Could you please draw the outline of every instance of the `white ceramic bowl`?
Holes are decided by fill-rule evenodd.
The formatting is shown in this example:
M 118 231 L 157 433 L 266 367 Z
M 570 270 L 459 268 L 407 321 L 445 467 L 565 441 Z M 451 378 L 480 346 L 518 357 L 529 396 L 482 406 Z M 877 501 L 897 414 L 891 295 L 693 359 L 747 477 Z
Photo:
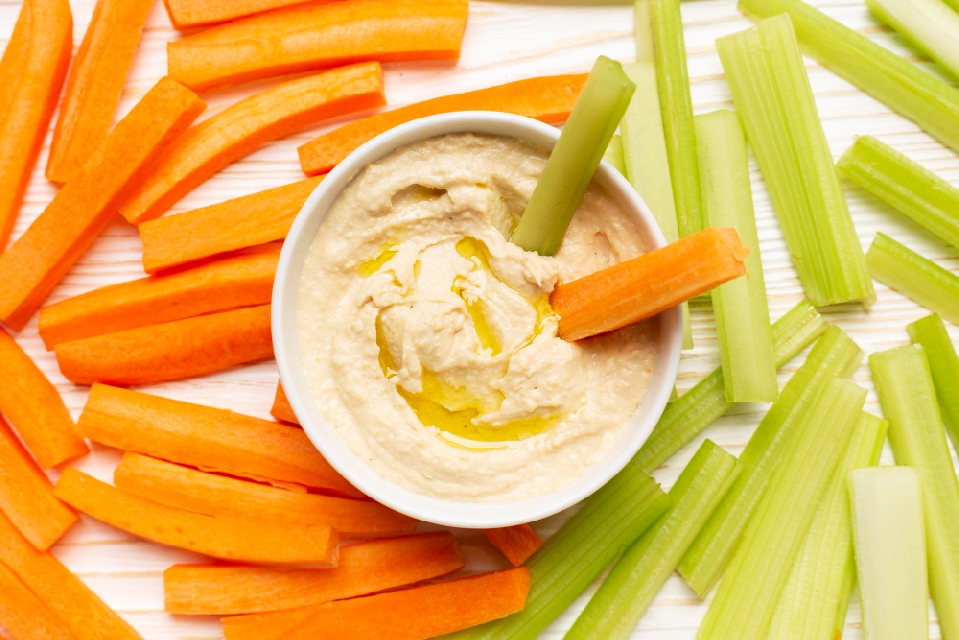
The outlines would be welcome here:
M 660 343 L 655 366 L 645 397 L 624 433 L 620 443 L 586 473 L 549 494 L 528 500 L 499 503 L 479 503 L 445 500 L 411 492 L 376 474 L 337 437 L 312 400 L 303 369 L 296 325 L 298 283 L 307 253 L 332 203 L 360 170 L 405 144 L 448 133 L 468 132 L 516 137 L 551 150 L 559 136 L 559 130 L 535 120 L 507 114 L 477 111 L 446 114 L 411 121 L 380 135 L 360 147 L 335 167 L 307 200 L 293 224 L 282 249 L 273 292 L 272 321 L 273 342 L 283 388 L 306 434 L 331 465 L 362 492 L 402 513 L 424 521 L 465 528 L 489 528 L 539 520 L 563 510 L 593 493 L 624 467 L 648 437 L 664 409 L 675 382 L 681 346 L 682 320 L 678 307 L 662 313 Z M 658 248 L 666 242 L 646 204 L 618 171 L 604 161 L 594 177 L 634 218 L 649 247 Z

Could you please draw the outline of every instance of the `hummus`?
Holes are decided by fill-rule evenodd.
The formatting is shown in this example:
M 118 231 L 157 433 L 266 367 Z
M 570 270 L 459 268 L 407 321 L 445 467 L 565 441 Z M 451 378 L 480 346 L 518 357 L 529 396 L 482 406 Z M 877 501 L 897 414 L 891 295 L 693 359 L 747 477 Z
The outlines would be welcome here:
M 657 318 L 574 344 L 557 337 L 558 318 L 549 307 L 548 296 L 557 282 L 572 280 L 645 252 L 643 239 L 627 213 L 594 182 L 575 215 L 555 259 L 525 251 L 507 241 L 549 156 L 546 151 L 513 138 L 455 133 L 406 145 L 361 171 L 334 202 L 309 251 L 299 285 L 297 323 L 307 382 L 318 408 L 343 442 L 378 474 L 413 492 L 452 500 L 494 502 L 523 500 L 551 492 L 587 471 L 615 446 L 643 397 L 654 365 L 660 325 Z

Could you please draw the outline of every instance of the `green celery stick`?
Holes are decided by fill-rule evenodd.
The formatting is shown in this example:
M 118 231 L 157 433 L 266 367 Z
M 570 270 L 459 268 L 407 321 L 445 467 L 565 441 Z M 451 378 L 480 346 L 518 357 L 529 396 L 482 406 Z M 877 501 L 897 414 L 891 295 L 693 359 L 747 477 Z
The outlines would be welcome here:
M 851 470 L 877 465 L 886 437 L 888 422 L 863 411 L 860 416 L 847 449 L 836 473 L 832 477 L 812 522 L 809 534 L 800 552 L 779 602 L 771 624 L 768 640 L 831 640 L 842 635 L 841 630 L 853 581 L 854 566 L 849 504 L 846 479 Z
M 862 607 L 863 630 L 869 640 L 920 640 L 929 638 L 928 601 L 929 597 L 926 546 L 922 498 L 923 488 L 918 472 L 908 467 L 882 467 L 852 471 L 849 475 L 848 486 Z
M 667 510 L 671 502 L 652 478 L 631 463 L 603 487 L 584 501 L 582 509 L 560 528 L 526 563 L 530 570 L 531 588 L 523 611 L 505 618 L 446 636 L 447 640 L 506 640 L 533 639 L 558 616 L 631 544 Z
M 862 361 L 864 353 L 847 335 L 834 325 L 830 325 L 809 354 L 805 363 L 792 377 L 753 434 L 740 457 L 744 469 L 679 564 L 679 570 L 691 588 L 703 598 L 719 579 L 740 543 L 754 513 L 761 503 L 780 461 L 788 455 L 788 449 L 796 431 L 804 427 L 809 409 L 826 386 L 837 377 L 848 377 Z
M 906 326 L 913 343 L 922 347 L 926 355 L 930 367 L 939 406 L 946 428 L 955 448 L 959 451 L 959 357 L 942 320 L 936 313 L 925 317 Z
M 921 348 L 907 346 L 872 354 L 869 358 L 870 369 L 883 411 L 889 422 L 889 440 L 897 463 L 917 469 L 921 479 L 930 575 L 930 590 L 935 603 L 943 638 L 951 640 L 959 637 L 959 484 L 948 447 L 929 366 Z
M 534 251 L 542 255 L 553 256 L 558 251 L 567 228 L 591 180 L 628 105 L 635 86 L 625 75 L 620 64 L 604 56 L 600 56 L 586 80 L 581 93 L 545 166 L 524 213 L 510 241 L 528 251 Z
M 930 260 L 923 257 L 881 232 L 877 232 L 876 236 L 867 253 L 866 260 L 871 273 L 874 278 L 955 324 L 959 324 L 959 277 Z
M 679 235 L 684 237 L 700 231 L 703 227 L 695 129 L 679 0 L 648 0 L 652 28 L 657 87 L 673 190 Z
M 622 139 L 620 135 L 614 135 L 611 139 L 606 151 L 603 159 L 609 163 L 626 177 L 626 170 L 624 156 L 624 151 Z
M 930 171 L 871 136 L 858 137 L 845 152 L 837 165 L 844 175 L 856 184 L 887 203 L 953 246 L 959 247 L 959 190 Z
M 668 511 L 624 553 L 574 624 L 565 636 L 566 640 L 587 640 L 595 638 L 611 640 L 628 638 L 637 623 L 674 569 L 681 556 L 740 470 L 735 458 L 707 439 L 681 474 L 669 493 L 672 503 Z
M 766 291 L 750 186 L 746 140 L 738 116 L 730 110 L 720 110 L 695 117 L 704 220 L 706 226 L 734 227 L 751 254 L 745 259 L 746 276 L 720 285 L 712 294 L 727 400 L 734 402 L 772 402 L 779 394 Z
M 959 151 L 959 91 L 853 30 L 834 20 L 801 0 L 739 0 L 739 8 L 751 18 L 758 19 L 788 13 L 794 23 L 797 35 L 806 52 L 830 70 L 880 101 L 894 111 L 912 120 L 931 135 L 954 150 Z
M 650 436 L 632 460 L 644 470 L 651 473 L 727 411 L 733 404 L 726 399 L 722 368 L 718 368 L 700 381 L 676 401 L 668 405 Z M 826 330 L 827 324 L 807 299 L 803 300 L 772 325 L 772 332 L 777 368 L 782 366 L 815 340 Z
M 845 451 L 863 407 L 867 391 L 846 380 L 833 378 L 812 404 L 782 450 L 782 457 L 755 512 L 749 521 L 741 541 L 702 623 L 697 638 L 703 640 L 736 638 L 740 640 L 761 640 L 765 638 L 776 606 L 807 535 L 821 498 Z
M 940 0 L 866 0 L 867 5 L 871 11 L 945 68 L 955 77 L 959 78 L 959 15 Z
M 870 303 L 874 298 L 872 282 L 867 271 L 860 242 L 855 230 L 819 117 L 806 71 L 789 16 L 775 16 L 750 29 L 715 40 L 734 100 L 769 189 L 774 206 L 797 271 L 807 295 L 817 307 L 858 300 Z

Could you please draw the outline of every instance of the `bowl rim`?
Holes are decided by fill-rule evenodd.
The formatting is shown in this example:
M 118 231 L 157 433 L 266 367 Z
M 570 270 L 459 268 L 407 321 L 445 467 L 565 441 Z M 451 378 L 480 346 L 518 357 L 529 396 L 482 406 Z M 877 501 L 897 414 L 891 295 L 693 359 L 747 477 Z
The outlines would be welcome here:
M 306 255 L 332 203 L 360 170 L 406 144 L 449 133 L 475 133 L 515 137 L 551 150 L 559 136 L 559 129 L 530 118 L 497 112 L 469 111 L 430 116 L 406 122 L 364 143 L 337 165 L 313 191 L 298 213 L 282 247 L 274 282 L 271 315 L 274 350 L 284 392 L 306 435 L 334 469 L 366 495 L 406 515 L 431 523 L 466 528 L 491 528 L 536 521 L 555 514 L 591 495 L 625 467 L 649 436 L 666 405 L 675 384 L 682 341 L 682 317 L 678 307 L 661 312 L 659 346 L 653 371 L 644 397 L 616 446 L 583 474 L 551 492 L 537 497 L 512 502 L 470 502 L 433 497 L 410 491 L 377 474 L 343 443 L 324 419 L 310 393 L 303 369 L 296 326 L 298 285 Z M 651 250 L 666 245 L 665 239 L 652 213 L 625 177 L 604 160 L 593 178 L 632 215 Z

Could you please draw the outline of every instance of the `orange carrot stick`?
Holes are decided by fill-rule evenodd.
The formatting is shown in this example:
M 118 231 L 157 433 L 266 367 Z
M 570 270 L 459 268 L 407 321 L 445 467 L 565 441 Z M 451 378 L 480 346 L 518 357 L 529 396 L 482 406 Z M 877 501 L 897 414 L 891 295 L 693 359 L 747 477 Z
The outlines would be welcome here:
M 279 257 L 277 251 L 233 257 L 209 262 L 187 269 L 97 289 L 41 309 L 39 317 L 39 331 L 48 350 L 62 343 L 243 307 L 269 305 L 271 298 L 273 281 Z
M 181 548 L 226 560 L 277 565 L 310 565 L 320 567 L 337 566 L 339 538 L 337 532 L 327 525 L 300 525 L 231 517 L 212 517 L 170 507 L 132 495 L 68 466 L 55 485 L 55 494 L 70 505 L 94 518 L 147 540 Z
M 441 582 L 403 590 L 332 602 L 295 610 L 223 618 L 226 640 L 271 640 L 277 638 L 292 640 L 319 638 L 326 640 L 417 640 L 436 637 L 510 615 L 523 609 L 530 586 L 529 569 L 522 567 Z
M 38 597 L 8 568 L 0 563 L 0 633 L 7 638 L 7 632 L 12 633 L 15 640 L 72 640 L 73 637 L 60 621 Z
M 174 27 L 181 30 L 199 26 L 206 26 L 226 22 L 230 22 L 244 17 L 261 13 L 275 9 L 302 3 L 307 0 L 232 0 L 226 3 L 219 0 L 164 0 L 167 13 Z
M 300 429 L 235 413 L 231 411 L 183 402 L 95 383 L 78 422 L 79 431 L 94 441 L 119 449 L 133 451 L 208 471 L 238 476 L 285 486 L 291 483 L 352 496 L 363 496 L 331 467 Z
M 650 317 L 710 290 L 727 281 L 745 274 L 744 259 L 750 250 L 742 244 L 735 230 L 731 228 L 710 227 L 665 247 L 607 268 L 575 281 L 558 284 L 550 296 L 551 307 L 560 315 L 559 334 L 564 340 L 573 341 L 620 328 Z
M 156 160 L 205 108 L 205 103 L 173 80 L 164 78 L 146 94 L 127 116 L 120 121 L 95 154 L 71 182 L 59 191 L 44 211 L 0 259 L 0 319 L 13 328 L 19 330 L 115 214 L 117 205 L 140 181 Z
M 560 123 L 567 118 L 582 88 L 587 74 L 575 74 L 532 78 L 466 93 L 444 96 L 381 113 L 349 123 L 300 146 L 298 150 L 302 169 L 306 175 L 312 176 L 328 172 L 355 149 L 376 136 L 403 123 L 419 118 L 450 112 L 473 110 L 488 110 L 515 114 L 533 118 L 549 123 Z
M 152 3 L 144 0 L 98 0 L 89 26 L 72 65 L 54 132 L 45 176 L 53 182 L 62 184 L 70 180 L 93 155 L 106 137 L 113 121 L 124 83 L 140 40 L 141 33 Z
M 138 225 L 143 248 L 143 265 L 146 272 L 151 273 L 229 252 L 268 243 L 285 238 L 296 216 L 309 196 L 323 178 L 311 178 L 286 186 L 267 190 L 192 211 L 158 218 Z
M 514 567 L 521 566 L 542 544 L 541 538 L 529 524 L 521 524 L 513 526 L 490 529 L 484 529 L 484 532 L 491 543 L 499 549 Z
M 4 250 L 21 206 L 25 190 L 40 151 L 69 66 L 72 49 L 72 18 L 68 0 L 24 0 L 20 14 L 7 47 L 0 62 L 0 186 L 0 254 Z
M 333 569 L 282 569 L 242 566 L 196 565 L 175 565 L 164 572 L 165 611 L 175 614 L 202 615 L 233 615 L 288 610 L 377 592 L 430 579 L 463 568 L 465 561 L 455 539 L 448 531 L 429 533 L 368 541 L 341 547 L 338 566 Z
M 279 9 L 201 31 L 167 44 L 168 73 L 195 91 L 205 91 L 216 87 L 364 61 L 393 61 L 439 59 L 450 60 L 458 58 L 466 24 L 468 0 L 351 0 L 340 2 L 313 2 Z
M 299 524 L 328 524 L 344 536 L 353 538 L 389 535 L 412 531 L 418 526 L 416 521 L 376 502 L 296 492 L 226 476 L 199 471 L 128 451 L 124 455 L 114 474 L 114 485 L 126 492 L 170 506 L 212 516 L 233 516 Z
M 110 608 L 80 580 L 49 553 L 37 551 L 22 536 L 7 518 L 0 514 L 0 564 L 10 568 L 31 591 L 36 594 L 67 628 L 76 640 L 141 640 L 140 635 Z
M 299 422 L 286 396 L 281 383 L 278 383 L 274 403 L 270 411 L 272 416 L 281 421 L 293 424 L 299 425 Z
M 97 336 L 61 344 L 54 348 L 61 371 L 66 378 L 78 384 L 105 382 L 121 385 L 135 385 L 197 377 L 234 366 L 272 358 L 273 349 L 270 325 L 270 305 L 238 309 Z
M 89 450 L 77 431 L 69 412 L 58 392 L 36 365 L 7 332 L 0 328 L 0 413 L 5 414 L 42 467 L 48 469 L 86 454 Z
M 248 155 L 264 144 L 284 137 L 323 120 L 385 105 L 381 69 L 379 63 L 366 63 L 336 69 L 286 82 L 245 99 L 193 127 L 137 188 L 119 207 L 120 213 L 130 222 L 136 224 L 158 217 L 189 192 L 226 166 Z

